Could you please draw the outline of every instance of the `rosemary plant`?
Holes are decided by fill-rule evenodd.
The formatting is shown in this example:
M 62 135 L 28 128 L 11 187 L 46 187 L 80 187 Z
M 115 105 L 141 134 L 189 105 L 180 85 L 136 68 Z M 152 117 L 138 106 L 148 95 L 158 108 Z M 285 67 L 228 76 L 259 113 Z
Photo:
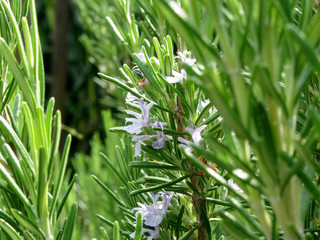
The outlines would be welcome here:
M 96 189 L 84 190 L 88 172 L 84 170 L 84 164 L 91 164 L 93 182 L 106 193 L 92 210 L 104 203 L 110 210 L 106 216 L 98 211 L 97 218 L 113 228 L 112 235 L 106 232 L 110 230 L 100 227 L 102 239 L 180 239 L 202 240 L 221 239 L 279 239 L 298 240 L 319 238 L 320 165 L 319 160 L 320 120 L 319 108 L 320 26 L 319 2 L 315 0 L 268 1 L 264 0 L 156 0 L 113 0 L 111 9 L 97 5 L 98 0 L 90 0 L 100 17 L 108 9 L 104 31 L 111 30 L 119 42 L 112 48 L 104 50 L 111 54 L 116 48 L 121 54 L 111 66 L 114 75 L 115 65 L 122 61 L 121 76 L 110 76 L 107 66 L 103 65 L 99 49 L 90 51 L 103 73 L 99 73 L 101 87 L 111 82 L 126 92 L 125 126 L 111 127 L 112 132 L 124 134 L 120 143 L 114 147 L 115 154 L 108 149 L 101 153 L 101 159 L 108 168 L 106 172 L 100 171 L 100 161 L 79 161 L 75 168 L 82 176 L 78 184 L 80 194 L 97 194 Z M 44 70 L 36 17 L 35 0 L 0 0 L 0 92 L 2 100 L 0 106 L 0 239 L 71 239 L 77 214 L 77 204 L 73 203 L 65 219 L 62 211 L 76 178 L 64 187 L 66 167 L 72 137 L 67 137 L 61 158 L 58 153 L 61 127 L 60 111 L 54 112 L 54 98 L 45 103 Z M 99 141 L 94 140 L 92 157 L 96 158 Z M 118 216 L 109 216 L 116 213 L 114 202 L 123 213 Z M 91 13 L 83 15 L 82 22 L 93 18 Z M 115 180 L 108 175 L 111 171 L 120 183 L 115 187 Z M 108 43 L 112 44 L 110 32 L 96 36 L 108 36 Z M 92 43 L 87 37 L 84 42 L 89 49 Z M 76 0 L 78 8 L 85 9 L 85 5 Z M 107 137 L 107 149 L 114 137 Z M 85 201 L 93 205 L 96 197 Z M 77 232 L 72 239 L 84 237 Z M 113 125 L 105 120 L 104 125 Z
M 320 195 L 319 186 L 319 130 L 320 126 L 319 103 L 319 70 L 320 16 L 318 12 L 318 1 L 270 1 L 258 0 L 244 1 L 238 0 L 196 1 L 138 0 L 134 2 L 140 7 L 139 22 L 130 9 L 130 1 L 118 1 L 118 12 L 123 15 L 119 20 L 112 16 L 107 19 L 115 34 L 127 49 L 132 59 L 131 63 L 123 65 L 121 79 L 99 73 L 102 79 L 116 84 L 128 92 L 126 100 L 127 110 L 126 126 L 111 129 L 126 134 L 124 151 L 119 151 L 115 162 L 103 156 L 109 166 L 127 187 L 112 191 L 96 177 L 93 177 L 119 205 L 126 215 L 126 219 L 114 223 L 99 215 L 100 219 L 114 227 L 114 239 L 120 239 L 120 233 L 126 239 L 290 239 L 316 239 L 319 231 L 319 221 L 318 216 Z
M 26 1 L 18 0 L 14 1 L 0 0 L 0 92 L 1 96 L 0 115 L 0 157 L 1 161 L 0 168 L 1 199 L 0 212 L 0 239 L 13 239 L 17 240 L 28 239 L 32 240 L 39 239 L 71 239 L 74 222 L 76 217 L 77 207 L 75 202 L 63 224 L 61 213 L 65 202 L 74 182 L 74 178 L 62 198 L 60 191 L 66 168 L 71 141 L 71 136 L 67 137 L 61 159 L 58 155 L 58 148 L 60 140 L 61 122 L 61 116 L 59 111 L 54 112 L 54 99 L 50 99 L 45 107 L 45 83 L 42 53 L 38 32 L 35 1 Z

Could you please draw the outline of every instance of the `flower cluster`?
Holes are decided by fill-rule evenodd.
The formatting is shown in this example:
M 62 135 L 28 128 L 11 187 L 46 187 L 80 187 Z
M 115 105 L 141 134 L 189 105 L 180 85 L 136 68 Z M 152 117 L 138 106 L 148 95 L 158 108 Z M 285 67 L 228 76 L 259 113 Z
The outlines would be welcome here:
M 142 217 L 145 221 L 144 224 L 149 227 L 151 227 L 154 229 L 148 228 L 142 228 L 142 233 L 148 233 L 148 235 L 147 240 L 152 240 L 157 238 L 159 234 L 160 227 L 160 223 L 161 223 L 166 214 L 171 200 L 173 196 L 173 193 L 166 193 L 165 191 L 161 192 L 160 192 L 155 195 L 152 192 L 153 198 L 153 204 L 151 205 L 139 203 L 137 204 L 141 207 L 134 208 L 131 210 L 136 211 L 136 215 L 140 212 L 142 216 Z M 135 234 L 135 232 L 130 235 L 131 238 L 134 238 Z M 162 197 L 162 201 L 158 201 L 158 200 L 161 196 Z
M 126 126 L 124 130 L 133 135 L 132 141 L 135 142 L 135 152 L 134 156 L 136 157 L 140 155 L 142 145 L 146 145 L 150 144 L 154 149 L 161 149 L 165 147 L 165 142 L 169 141 L 169 138 L 164 134 L 163 129 L 168 123 L 157 121 L 151 122 L 150 110 L 154 104 L 153 102 L 146 102 L 141 98 L 136 97 L 129 92 L 125 101 L 133 103 L 139 106 L 141 113 L 136 112 L 131 110 L 127 110 L 126 113 L 134 117 L 126 118 L 126 123 L 132 123 Z M 194 144 L 199 145 L 202 139 L 200 134 L 202 130 L 207 126 L 205 124 L 198 128 L 197 129 L 192 121 L 189 121 L 189 125 L 185 130 L 190 133 Z M 164 77 L 170 84 L 181 83 L 187 78 L 187 72 L 181 68 L 179 72 L 172 69 L 172 75 Z M 191 58 L 191 52 L 186 51 L 180 52 L 180 50 L 175 58 L 184 63 L 190 66 L 194 66 L 197 59 Z M 188 150 L 192 151 L 192 148 L 187 145 L 191 142 L 183 138 L 179 137 L 178 139 L 181 144 Z M 146 55 L 142 53 L 138 53 L 137 55 L 141 61 L 146 62 Z M 133 71 L 145 77 L 141 71 L 138 66 L 133 68 Z M 157 128 L 162 130 L 154 131 L 151 127 Z M 159 64 L 159 61 L 154 57 L 151 58 L 155 59 L 156 64 Z M 139 93 L 144 89 L 139 86 Z M 148 81 L 147 79 L 144 81 Z M 136 92 L 138 91 L 134 89 Z
M 168 124 L 164 122 L 156 121 L 153 123 L 150 122 L 150 110 L 154 103 L 147 103 L 142 100 L 135 97 L 135 101 L 139 106 L 141 110 L 141 114 L 130 110 L 126 110 L 126 113 L 135 117 L 136 118 L 126 118 L 126 122 L 131 122 L 132 124 L 125 127 L 124 130 L 131 134 L 136 134 L 132 139 L 133 142 L 135 142 L 135 152 L 134 157 L 139 156 L 141 152 L 141 146 L 146 144 L 146 142 L 153 139 L 152 146 L 155 149 L 161 149 L 165 147 L 165 142 L 170 140 L 163 132 L 163 127 Z M 207 125 L 203 125 L 197 128 L 193 122 L 189 120 L 189 125 L 185 130 L 191 134 L 192 140 L 195 145 L 199 145 L 202 139 L 201 135 L 201 131 L 207 127 Z M 161 131 L 157 131 L 156 134 L 146 134 L 138 135 L 144 131 L 144 128 L 148 128 L 153 127 L 162 129 Z M 179 136 L 178 140 L 188 151 L 192 151 L 192 148 L 187 145 L 191 142 Z M 132 99 L 132 95 L 130 98 Z
M 157 121 L 153 123 L 150 122 L 150 110 L 154 103 L 146 103 L 141 99 L 134 97 L 133 102 L 137 103 L 141 110 L 141 114 L 130 110 L 126 110 L 126 113 L 135 117 L 136 118 L 126 118 L 126 122 L 131 122 L 131 125 L 126 126 L 124 130 L 131 134 L 137 135 L 132 138 L 132 141 L 136 142 L 135 147 L 135 152 L 134 157 L 140 155 L 141 151 L 141 145 L 146 143 L 145 142 L 149 140 L 154 139 L 152 146 L 155 149 L 162 149 L 165 145 L 165 141 L 169 141 L 169 138 L 165 135 L 163 131 L 157 131 L 156 134 L 150 134 L 138 135 L 145 130 L 145 128 L 149 129 L 151 127 L 155 127 L 163 129 L 163 127 L 167 125 L 167 123 Z M 131 99 L 132 101 L 132 96 Z

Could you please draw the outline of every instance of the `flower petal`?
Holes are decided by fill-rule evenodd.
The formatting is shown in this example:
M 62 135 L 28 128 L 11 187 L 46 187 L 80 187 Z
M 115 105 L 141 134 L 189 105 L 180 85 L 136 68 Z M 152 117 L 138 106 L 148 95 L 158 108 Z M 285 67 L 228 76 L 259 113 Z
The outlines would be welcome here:
M 178 141 L 185 144 L 189 144 L 191 142 L 181 137 L 178 137 Z
M 149 214 L 146 216 L 145 217 L 145 225 L 153 227 L 157 226 L 162 222 L 163 218 L 163 214 L 161 212 L 157 214 L 155 213 Z
M 135 145 L 135 152 L 134 157 L 136 157 L 140 155 L 141 151 L 141 142 L 137 142 Z
M 126 110 L 125 112 L 130 115 L 132 115 L 136 117 L 137 118 L 141 118 L 141 114 L 135 112 L 131 110 Z

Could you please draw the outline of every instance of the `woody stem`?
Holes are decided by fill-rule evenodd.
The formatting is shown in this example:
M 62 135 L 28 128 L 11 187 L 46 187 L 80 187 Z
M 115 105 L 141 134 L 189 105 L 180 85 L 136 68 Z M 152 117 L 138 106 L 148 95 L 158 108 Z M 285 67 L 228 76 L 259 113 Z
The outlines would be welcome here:
M 203 191 L 203 186 L 198 175 L 197 174 L 192 163 L 188 162 L 187 166 L 191 174 L 190 180 L 193 186 L 195 187 L 196 191 L 193 191 L 192 196 L 192 201 L 195 211 L 196 215 L 196 219 L 199 225 L 198 230 L 198 240 L 208 240 L 208 237 L 204 222 L 204 218 L 202 217 L 201 208 L 205 213 L 207 212 L 206 203 L 205 197 L 201 194 Z M 185 132 L 185 128 L 182 121 L 181 117 L 186 115 L 185 114 L 182 105 L 181 100 L 179 96 L 177 96 L 176 103 L 176 107 L 174 115 L 175 121 L 177 125 L 177 130 L 183 132 Z M 178 37 L 178 50 L 182 49 L 181 48 L 181 39 L 182 38 Z M 181 61 L 179 58 L 178 63 L 179 71 L 181 71 Z M 186 139 L 187 139 L 187 135 L 183 135 L 182 137 Z

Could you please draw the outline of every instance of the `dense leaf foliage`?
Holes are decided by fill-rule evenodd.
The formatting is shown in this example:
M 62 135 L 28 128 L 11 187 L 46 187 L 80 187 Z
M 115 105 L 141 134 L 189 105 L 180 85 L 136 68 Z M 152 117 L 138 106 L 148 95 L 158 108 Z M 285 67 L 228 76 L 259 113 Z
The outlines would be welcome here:
M 146 0 L 74 1 L 86 33 L 81 38 L 81 42 L 90 55 L 90 62 L 99 69 L 97 83 L 113 98 L 111 106 L 125 106 L 123 124 L 113 120 L 111 112 L 101 110 L 106 137 L 104 144 L 96 133 L 92 139 L 90 157 L 78 153 L 72 161 L 74 171 L 80 175 L 78 181 L 66 169 L 71 140 L 68 135 L 61 156 L 58 152 L 61 127 L 61 113 L 54 110 L 54 98 L 45 104 L 44 67 L 36 17 L 35 1 L 14 1 L 0 0 L 0 92 L 2 99 L 0 107 L 0 221 L 0 239 L 87 239 L 91 237 L 106 239 L 180 239 L 240 239 L 317 239 L 319 235 L 320 166 L 319 161 L 320 119 L 319 109 L 320 27 L 319 2 L 314 0 L 297 1 L 229 0 Z M 114 99 L 122 102 L 114 105 Z

